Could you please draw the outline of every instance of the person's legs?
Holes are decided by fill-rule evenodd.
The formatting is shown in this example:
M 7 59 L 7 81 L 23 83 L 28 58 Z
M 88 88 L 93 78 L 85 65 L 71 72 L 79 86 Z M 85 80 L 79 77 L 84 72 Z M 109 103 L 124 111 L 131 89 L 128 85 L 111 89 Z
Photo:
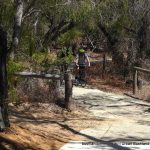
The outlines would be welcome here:
M 86 75 L 85 72 L 85 66 L 79 66 L 79 79 L 84 80 L 85 80 Z

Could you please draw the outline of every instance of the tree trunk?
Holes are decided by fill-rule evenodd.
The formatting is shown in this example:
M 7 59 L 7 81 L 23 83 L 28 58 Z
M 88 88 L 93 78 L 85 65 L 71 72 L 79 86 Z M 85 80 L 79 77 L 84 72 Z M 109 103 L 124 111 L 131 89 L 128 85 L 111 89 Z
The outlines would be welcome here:
M 136 51 L 137 48 L 134 40 L 132 39 L 128 39 L 127 50 L 126 48 L 127 53 L 127 57 L 124 63 L 124 80 L 125 78 L 125 81 L 128 76 L 132 76 L 132 75 L 131 72 L 132 74 L 133 65 L 134 65 L 136 60 L 137 50 Z
M 109 51 L 111 51 L 112 55 L 112 60 L 114 64 L 114 69 L 112 69 L 116 71 L 120 71 L 120 68 L 121 70 L 124 63 L 123 62 L 124 59 L 123 54 L 118 48 L 117 45 L 119 42 L 119 35 L 115 35 L 114 37 L 113 33 L 114 35 L 113 30 L 113 28 L 111 32 L 108 32 L 106 27 L 100 23 L 98 25 L 99 29 L 103 32 L 104 36 L 107 38 Z
M 16 49 L 19 43 L 19 38 L 20 32 L 22 21 L 23 13 L 23 9 L 24 5 L 23 0 L 16 0 L 16 8 L 17 6 L 16 10 L 16 14 L 14 20 L 14 24 L 13 35 L 12 39 L 13 37 L 12 41 L 11 54 L 13 60 L 15 57 Z
M 150 31 L 149 33 L 150 29 L 150 14 L 149 10 L 147 10 L 144 15 L 140 22 L 141 22 L 141 25 L 137 33 L 137 39 L 139 43 L 138 56 L 138 58 L 144 59 L 147 58 L 147 53 L 150 57 L 150 44 L 149 46 L 150 40 L 150 33 L 149 35 Z M 150 3 L 148 0 L 145 3 L 147 6 L 148 9 L 150 7 Z
M 147 15 L 147 21 L 146 34 L 146 54 L 150 59 L 150 11 Z M 150 7 L 150 2 L 149 5 Z
M 72 84 L 71 75 L 68 71 L 66 74 L 65 72 L 65 107 L 66 109 L 70 109 L 70 103 L 72 96 Z
M 144 59 L 145 58 L 146 50 L 146 44 L 147 46 L 146 41 L 146 29 L 147 27 L 146 18 L 143 18 L 142 21 L 142 25 L 139 30 L 138 33 L 137 37 L 138 36 L 139 47 L 138 52 L 138 58 L 140 58 Z
M 118 42 L 116 42 L 113 44 L 109 43 L 109 48 L 111 51 L 112 56 L 113 68 L 114 72 L 116 72 L 121 73 L 119 72 L 123 73 L 122 70 L 123 72 L 124 60 L 123 52 L 121 52 L 118 48 L 118 44 L 117 46 Z
M 0 30 L 0 105 L 1 109 L 2 117 L 3 118 L 5 127 L 8 127 L 9 126 L 8 111 L 7 112 L 8 105 L 6 100 L 7 100 L 8 95 L 7 80 L 7 75 L 6 62 L 8 49 L 7 48 L 7 34 L 1 27 Z
M 37 36 L 37 28 L 39 20 L 39 13 L 38 11 L 35 15 L 36 19 L 33 25 L 34 29 L 34 35 Z
M 57 27 L 53 27 L 53 28 L 48 30 L 48 31 L 45 35 L 44 39 L 43 44 L 44 45 L 46 46 L 50 44 L 54 41 L 56 40 L 59 35 L 64 33 L 71 29 L 75 26 L 74 22 L 64 23 L 66 22 L 61 22 Z

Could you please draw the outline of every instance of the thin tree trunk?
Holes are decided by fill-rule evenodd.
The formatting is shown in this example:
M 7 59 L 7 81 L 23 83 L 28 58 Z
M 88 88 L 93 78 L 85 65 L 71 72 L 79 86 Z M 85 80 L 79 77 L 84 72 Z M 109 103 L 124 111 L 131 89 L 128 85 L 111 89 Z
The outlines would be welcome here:
M 148 9 L 147 14 L 146 12 L 145 19 L 146 20 L 145 24 L 146 22 L 145 27 L 145 52 L 146 50 L 145 54 L 147 58 L 150 58 L 150 9 L 149 11 L 150 5 L 150 1 L 148 0 L 146 0 L 145 3 L 145 5 Z
M 37 36 L 37 25 L 39 20 L 37 19 L 39 18 L 37 18 L 33 26 L 34 26 L 34 35 Z
M 118 72 L 123 71 L 122 68 L 123 70 L 124 61 L 124 57 L 122 52 L 118 49 L 117 44 L 119 43 L 115 42 L 115 44 L 113 44 L 109 43 L 109 49 L 111 50 L 112 56 L 113 68 L 114 72 Z
M 138 53 L 138 58 L 140 58 L 144 59 L 145 58 L 146 46 L 146 39 L 147 41 L 146 37 L 147 33 L 146 35 L 147 26 L 147 22 L 146 17 L 142 19 L 142 25 L 140 29 L 139 28 L 138 37 L 139 46 Z
M 13 60 L 15 57 L 16 49 L 19 43 L 19 39 L 21 26 L 22 22 L 23 12 L 24 5 L 23 0 L 16 0 L 16 14 L 14 20 L 14 24 L 13 35 L 12 39 L 13 37 L 12 41 L 11 54 Z
M 65 72 L 65 107 L 66 109 L 70 109 L 70 105 L 72 97 L 72 87 L 71 74 L 67 72 L 66 74 Z
M 71 22 L 67 23 L 63 22 L 58 25 L 58 26 L 48 30 L 48 31 L 45 35 L 43 43 L 43 45 L 47 45 L 46 46 L 50 44 L 52 41 L 56 40 L 57 37 L 61 34 L 62 34 L 71 29 L 75 26 L 74 22 Z
M 113 37 L 112 33 L 107 31 L 106 27 L 100 23 L 98 25 L 99 29 L 103 32 L 104 35 L 107 39 L 108 43 L 108 47 L 112 54 L 112 60 L 114 64 L 114 68 L 115 66 L 114 70 L 118 70 L 117 71 L 122 69 L 124 57 L 123 59 L 123 54 L 117 47 L 117 43 L 118 45 L 119 41 L 118 37 Z
M 8 127 L 9 126 L 8 111 L 7 112 L 8 105 L 6 100 L 7 100 L 8 93 L 7 82 L 7 71 L 6 67 L 7 55 L 8 50 L 7 47 L 7 33 L 0 28 L 0 104 L 2 116 L 4 123 L 5 127 Z

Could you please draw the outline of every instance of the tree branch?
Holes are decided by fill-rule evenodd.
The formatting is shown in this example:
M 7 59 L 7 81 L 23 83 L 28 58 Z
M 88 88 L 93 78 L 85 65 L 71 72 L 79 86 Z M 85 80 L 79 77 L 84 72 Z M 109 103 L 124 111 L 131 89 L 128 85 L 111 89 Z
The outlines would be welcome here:
M 105 26 L 104 26 L 100 23 L 98 23 L 98 26 L 99 28 L 103 33 L 110 43 L 114 43 L 114 40 L 112 38 L 110 33 L 108 32 L 107 31 Z
M 132 33 L 136 34 L 138 33 L 134 30 L 130 28 L 123 26 L 122 26 L 125 30 Z
M 23 18 L 22 16 L 22 21 L 24 21 L 28 16 L 29 18 L 32 14 L 36 13 L 39 13 L 43 11 L 40 10 L 35 8 L 32 8 L 28 13 L 24 14 Z

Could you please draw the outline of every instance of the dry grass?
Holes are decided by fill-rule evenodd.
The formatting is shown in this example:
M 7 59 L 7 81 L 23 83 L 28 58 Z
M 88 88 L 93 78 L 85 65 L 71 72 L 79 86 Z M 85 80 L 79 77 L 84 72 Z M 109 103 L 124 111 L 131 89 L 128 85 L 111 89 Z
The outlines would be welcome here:
M 87 79 L 90 86 L 93 87 L 97 88 L 103 91 L 111 92 L 119 94 L 130 93 L 128 94 L 132 95 L 132 89 L 133 85 L 132 84 L 128 85 L 125 84 L 125 78 L 124 80 L 123 76 L 116 75 L 111 72 L 111 68 L 112 64 L 110 63 L 111 64 L 107 64 L 107 69 L 106 67 L 107 72 L 104 78 L 102 76 L 102 64 L 98 64 L 91 67 L 87 69 Z M 136 95 L 135 95 L 137 98 L 145 100 L 150 101 L 150 85 L 145 85 L 147 86 L 143 86 L 143 87 L 140 91 L 139 89 Z M 144 75 L 143 78 L 145 77 Z
M 125 82 L 122 76 L 116 75 L 112 75 L 114 74 L 110 73 L 110 68 L 108 66 L 111 66 L 111 62 L 110 64 L 107 64 L 107 68 L 106 67 L 107 72 L 104 77 L 103 79 L 102 74 L 102 64 L 98 64 L 90 67 L 91 68 L 88 68 L 86 72 L 87 72 L 87 80 L 90 86 L 93 87 L 97 88 L 104 91 L 110 92 L 121 93 L 126 92 L 131 90 L 131 86 L 127 86 L 126 87 Z
M 81 140 L 82 137 L 78 135 L 80 130 L 88 128 L 98 127 L 101 124 L 105 122 L 105 120 L 97 119 L 93 116 L 87 111 L 85 109 L 78 106 L 74 103 L 72 107 L 72 112 L 69 112 L 55 105 L 55 106 L 51 104 L 45 103 L 46 104 L 40 103 L 24 103 L 19 106 L 15 107 L 16 106 L 10 106 L 10 113 L 11 127 L 8 132 L 2 133 L 1 132 L 0 139 L 0 149 L 13 150 L 11 149 L 20 150 L 28 150 L 26 149 L 35 150 L 57 150 L 62 146 L 69 141 L 74 140 Z
M 150 85 L 146 85 L 148 86 L 143 86 L 141 90 L 138 90 L 135 96 L 139 98 L 150 102 Z
M 50 102 L 48 103 L 54 102 L 58 99 L 60 98 L 56 92 L 58 92 L 55 90 L 55 86 L 56 84 L 54 82 L 42 79 L 38 79 L 32 78 L 34 79 L 26 79 L 22 81 L 18 84 L 16 88 L 20 103 L 29 102 L 42 102 L 40 103 Z

